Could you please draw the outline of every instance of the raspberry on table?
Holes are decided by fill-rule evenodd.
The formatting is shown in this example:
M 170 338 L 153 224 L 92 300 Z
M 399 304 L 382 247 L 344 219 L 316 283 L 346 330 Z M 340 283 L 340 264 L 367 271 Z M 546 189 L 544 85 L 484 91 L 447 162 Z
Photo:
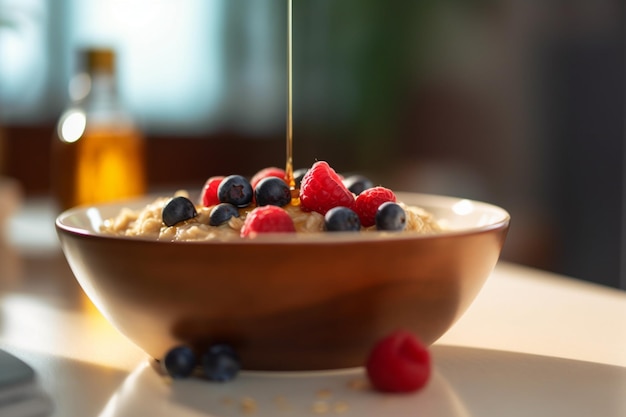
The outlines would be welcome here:
M 363 227 L 369 227 L 375 225 L 376 214 L 379 207 L 386 202 L 396 202 L 396 197 L 392 190 L 380 186 L 377 186 L 363 191 L 363 192 L 356 197 L 355 202 L 354 209 L 359 216 Z
M 332 208 L 341 206 L 349 208 L 353 208 L 355 200 L 354 195 L 346 187 L 343 183 L 341 177 L 324 161 L 317 161 L 313 165 L 307 172 L 302 179 L 300 189 L 300 200 L 301 206 L 304 210 L 317 212 L 324 215 Z
M 210 207 L 216 205 L 220 203 L 217 193 L 218 188 L 221 182 L 225 177 L 223 176 L 213 176 L 208 178 L 204 185 L 201 193 L 201 197 L 202 205 L 206 207 Z
M 399 393 L 407 393 L 416 391 L 422 388 L 428 383 L 431 373 L 431 358 L 429 350 L 414 334 L 406 330 L 398 330 L 379 341 L 370 352 L 365 365 L 367 375 L 374 389 L 382 392 Z
M 241 229 L 240 234 L 241 237 L 248 237 L 252 238 L 259 234 L 266 233 L 291 233 L 296 231 L 295 226 L 291 217 L 282 207 L 271 205 L 257 207 L 248 214 Z

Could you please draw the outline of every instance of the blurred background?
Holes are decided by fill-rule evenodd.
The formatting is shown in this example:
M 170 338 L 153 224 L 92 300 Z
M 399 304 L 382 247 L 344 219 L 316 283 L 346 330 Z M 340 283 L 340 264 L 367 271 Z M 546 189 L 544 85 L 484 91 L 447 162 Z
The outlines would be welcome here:
M 307 168 L 317 159 L 325 159 L 339 172 L 362 172 L 389 188 L 479 199 L 503 206 L 512 214 L 512 225 L 502 258 L 626 290 L 626 201 L 624 117 L 624 4 L 618 0 L 429 0 L 391 3 L 379 0 L 294 0 L 294 165 Z M 26 196 L 43 196 L 50 192 L 50 150 L 56 123 L 69 102 L 68 86 L 77 69 L 76 50 L 94 45 L 115 48 L 120 96 L 145 133 L 148 186 L 153 190 L 184 186 L 199 189 L 208 176 L 235 173 L 250 175 L 266 165 L 285 166 L 287 0 L 0 0 L 0 175 L 17 180 Z

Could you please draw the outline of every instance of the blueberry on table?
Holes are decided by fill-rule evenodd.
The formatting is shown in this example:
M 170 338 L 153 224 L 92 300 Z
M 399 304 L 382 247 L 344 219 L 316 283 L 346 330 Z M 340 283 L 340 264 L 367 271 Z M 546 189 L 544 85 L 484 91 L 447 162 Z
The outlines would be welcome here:
M 236 352 L 230 345 L 224 344 L 214 344 L 207 349 L 202 356 L 201 361 L 204 374 L 210 381 L 225 382 L 234 379 L 238 374 L 241 368 L 240 360 Z
M 212 226 L 218 226 L 227 222 L 233 217 L 239 217 L 239 212 L 238 208 L 233 205 L 229 203 L 220 203 L 212 208 L 209 217 L 209 224 Z
M 339 231 L 360 231 L 361 227 L 361 223 L 358 214 L 354 211 L 346 207 L 339 206 L 331 209 L 325 214 L 325 229 L 332 232 Z
M 371 180 L 362 175 L 355 174 L 357 175 L 352 175 L 344 179 L 343 182 L 347 189 L 356 195 L 361 194 L 364 190 L 369 189 L 375 187 Z
M 380 205 L 376 213 L 375 220 L 377 230 L 394 231 L 400 231 L 406 229 L 406 212 L 400 205 L 394 202 L 386 202 Z
M 224 178 L 217 189 L 218 198 L 220 202 L 232 204 L 237 207 L 246 207 L 252 202 L 253 194 L 253 190 L 249 181 L 244 177 L 240 175 L 231 175 Z
M 196 366 L 197 362 L 196 356 L 193 350 L 189 346 L 178 346 L 173 348 L 167 352 L 162 362 L 162 368 L 169 376 L 175 379 L 187 378 L 192 374 Z
M 171 198 L 171 200 L 163 207 L 162 216 L 163 223 L 167 226 L 172 226 L 180 222 L 193 218 L 197 216 L 197 212 L 193 203 L 187 198 L 182 196 Z
M 257 206 L 272 205 L 282 207 L 290 203 L 291 199 L 291 192 L 287 183 L 280 178 L 274 177 L 267 177 L 259 181 L 255 189 L 255 197 Z

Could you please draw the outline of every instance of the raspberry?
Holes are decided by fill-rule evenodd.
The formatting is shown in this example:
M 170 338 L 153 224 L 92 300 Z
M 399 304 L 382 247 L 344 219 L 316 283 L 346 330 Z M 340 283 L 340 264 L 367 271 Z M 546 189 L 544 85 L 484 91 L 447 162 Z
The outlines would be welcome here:
M 375 224 L 376 213 L 381 204 L 388 202 L 396 202 L 396 197 L 392 190 L 379 186 L 365 190 L 355 198 L 355 210 L 359 216 L 363 227 L 369 227 Z
M 285 180 L 286 176 L 285 170 L 277 167 L 267 167 L 259 171 L 251 178 L 250 182 L 253 188 L 256 189 L 256 185 L 263 179 L 269 177 L 277 177 Z
M 405 393 L 416 391 L 424 387 L 428 382 L 431 372 L 431 358 L 427 347 L 411 332 L 404 330 L 399 330 L 389 335 L 377 343 L 371 351 L 366 363 L 366 371 L 371 384 L 376 390 L 384 392 Z
M 340 206 L 352 208 L 354 204 L 354 196 L 345 186 L 342 182 L 342 178 L 324 161 L 317 161 L 302 178 L 300 190 L 300 196 L 301 208 L 308 211 L 314 211 L 324 215 L 332 208 Z
M 223 176 L 213 176 L 208 179 L 203 187 L 201 194 L 201 198 L 203 206 L 208 207 L 216 205 L 220 203 L 217 194 L 217 190 L 221 182 L 225 177 Z
M 293 221 L 288 213 L 280 207 L 271 205 L 257 207 L 248 214 L 244 222 L 244 224 L 240 232 L 240 236 L 254 238 L 257 234 L 266 233 L 275 233 L 296 232 Z

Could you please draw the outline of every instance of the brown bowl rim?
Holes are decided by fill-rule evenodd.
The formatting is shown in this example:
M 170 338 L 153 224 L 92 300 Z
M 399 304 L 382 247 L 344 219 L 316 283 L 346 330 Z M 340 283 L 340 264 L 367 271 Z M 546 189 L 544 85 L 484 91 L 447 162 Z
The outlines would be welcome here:
M 340 244 L 353 244 L 390 241 L 422 240 L 443 238 L 481 233 L 508 227 L 511 217 L 508 211 L 497 205 L 473 199 L 434 194 L 403 192 L 395 192 L 399 202 L 409 199 L 427 199 L 440 202 L 436 204 L 426 205 L 410 202 L 406 204 L 417 205 L 426 209 L 436 207 L 440 208 L 451 207 L 453 202 L 467 201 L 473 205 L 499 213 L 501 218 L 495 221 L 477 226 L 447 230 L 435 233 L 423 234 L 396 232 L 384 232 L 374 231 L 357 233 L 351 232 L 316 233 L 305 233 L 290 234 L 281 233 L 261 235 L 253 239 L 244 239 L 240 238 L 190 241 L 162 241 L 147 237 L 133 236 L 134 237 L 101 234 L 90 229 L 67 225 L 64 221 L 70 217 L 79 213 L 86 212 L 90 209 L 100 209 L 110 207 L 128 207 L 132 209 L 137 209 L 153 201 L 159 196 L 145 196 L 140 198 L 123 200 L 107 203 L 77 206 L 64 211 L 55 218 L 55 227 L 58 234 L 65 234 L 83 238 L 116 241 L 144 242 L 162 245 L 234 245 L 239 246 L 244 245 L 325 244 L 333 243 Z

